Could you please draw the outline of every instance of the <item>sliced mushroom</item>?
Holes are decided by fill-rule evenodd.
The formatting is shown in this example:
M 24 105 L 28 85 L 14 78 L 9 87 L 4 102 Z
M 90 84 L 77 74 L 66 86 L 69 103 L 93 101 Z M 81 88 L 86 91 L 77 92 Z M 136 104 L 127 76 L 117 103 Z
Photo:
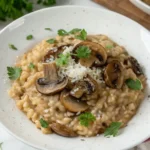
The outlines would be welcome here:
M 88 75 L 86 79 L 85 78 L 86 86 L 86 90 L 87 88 L 86 93 L 81 99 L 84 100 L 88 100 L 86 101 L 98 99 L 98 95 L 99 87 L 97 81 L 95 81 L 92 77 Z
M 45 63 L 43 64 L 44 68 L 44 76 L 46 77 L 42 78 L 39 78 L 36 82 L 36 87 L 37 91 L 38 91 L 43 94 L 47 95 L 52 94 L 54 94 L 63 90 L 66 86 L 68 82 L 68 78 L 64 78 L 64 79 L 60 81 L 58 78 L 57 70 L 55 62 L 50 62 L 52 63 Z
M 65 91 L 64 90 L 61 94 L 60 99 L 61 103 L 63 104 L 66 109 L 72 112 L 82 112 L 86 110 L 87 108 L 88 110 L 88 106 L 86 102 L 80 101 L 80 100 L 75 98 L 71 96 L 70 96 L 69 92 Z
M 121 88 L 123 84 L 123 80 L 124 78 L 122 73 L 122 69 L 123 69 L 121 64 L 118 60 L 114 60 L 110 62 L 106 67 L 104 72 L 104 76 L 105 82 L 108 86 L 112 88 L 116 88 L 120 89 Z
M 143 74 L 141 67 L 137 60 L 133 57 L 130 57 L 129 60 L 131 62 L 132 68 L 135 73 L 135 74 L 139 75 Z
M 85 41 L 83 42 L 82 42 L 78 44 L 75 46 L 74 51 L 79 47 L 82 46 L 86 46 L 90 48 L 91 52 L 91 54 L 89 58 L 88 59 L 86 58 L 82 58 L 79 60 L 80 64 L 87 67 L 91 67 L 93 65 L 97 66 L 101 66 L 105 64 L 107 59 L 107 54 L 105 48 L 101 45 L 97 43 L 93 42 Z
M 52 130 L 59 135 L 66 137 L 77 137 L 77 134 L 70 128 L 64 125 L 62 125 L 58 123 L 52 123 L 51 126 Z
M 56 59 L 54 58 L 58 57 L 58 55 L 62 53 L 64 50 L 66 46 L 72 46 L 69 44 L 65 45 L 63 45 L 58 47 L 54 47 L 50 50 L 48 52 L 44 57 L 44 62 L 51 62 L 51 59 Z

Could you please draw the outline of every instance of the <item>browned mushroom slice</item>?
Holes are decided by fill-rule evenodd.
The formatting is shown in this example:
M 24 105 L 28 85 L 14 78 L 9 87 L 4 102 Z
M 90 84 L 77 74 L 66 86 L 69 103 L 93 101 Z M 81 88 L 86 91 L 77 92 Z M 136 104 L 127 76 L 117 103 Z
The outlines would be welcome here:
M 139 75 L 143 74 L 141 67 L 137 60 L 133 57 L 130 57 L 129 60 L 131 62 L 132 68 L 135 73 L 135 74 Z
M 105 82 L 109 87 L 114 88 L 118 88 L 118 89 L 122 87 L 123 83 L 123 77 L 124 79 L 122 72 L 122 66 L 120 62 L 116 60 L 114 60 L 110 62 L 106 67 L 104 72 L 104 76 Z
M 52 130 L 59 135 L 66 137 L 77 137 L 77 134 L 70 128 L 64 125 L 62 125 L 58 123 L 52 123 L 51 126 Z
M 86 93 L 83 97 L 82 100 L 88 100 L 86 101 L 90 100 L 93 100 L 98 98 L 98 93 L 99 89 L 97 81 L 95 81 L 92 77 L 88 75 L 86 79 L 85 78 L 86 86 L 86 90 L 87 88 Z
M 70 96 L 69 92 L 65 91 L 64 90 L 61 94 L 60 99 L 61 103 L 63 104 L 66 109 L 72 112 L 82 112 L 86 110 L 87 108 L 88 110 L 88 106 L 86 102 L 80 101 L 80 100 L 75 98 L 71 96 Z
M 52 60 L 55 59 L 57 56 L 58 58 L 58 55 L 62 53 L 67 45 L 67 47 L 72 46 L 69 44 L 66 45 L 63 45 L 58 47 L 54 47 L 50 50 L 48 52 L 44 57 L 44 62 L 51 62 L 51 58 Z
M 87 90 L 86 87 L 86 83 L 84 81 L 80 81 L 77 83 L 76 84 L 72 89 L 70 92 L 70 95 L 76 98 L 80 98 L 86 91 Z
M 68 78 L 64 78 L 64 79 L 60 81 L 58 78 L 56 65 L 55 62 L 50 62 L 52 63 L 46 63 L 42 64 L 44 65 L 44 76 L 46 77 L 42 78 L 39 78 L 36 82 L 36 87 L 37 91 L 38 91 L 43 94 L 47 95 L 52 94 L 54 94 L 63 90 L 66 86 L 68 82 Z
M 74 52 L 78 47 L 82 46 L 86 46 L 90 48 L 92 52 L 91 53 L 90 57 L 88 59 L 84 58 L 82 58 L 79 60 L 81 65 L 88 67 L 91 67 L 93 65 L 97 66 L 101 66 L 105 64 L 107 59 L 107 54 L 105 48 L 101 45 L 97 43 L 86 41 L 80 43 L 74 48 Z

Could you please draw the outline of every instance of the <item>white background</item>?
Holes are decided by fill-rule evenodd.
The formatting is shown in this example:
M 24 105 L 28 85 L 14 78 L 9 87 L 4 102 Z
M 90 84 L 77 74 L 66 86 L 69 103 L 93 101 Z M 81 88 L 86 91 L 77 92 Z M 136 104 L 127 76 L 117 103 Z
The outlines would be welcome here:
M 3 141 L 2 150 L 38 150 L 36 149 L 31 147 L 19 141 L 13 137 L 11 136 L 5 131 L 3 129 L 0 124 L 0 143 L 2 143 Z M 57 5 L 81 5 L 86 6 L 95 7 L 103 9 L 105 9 L 105 8 L 95 3 L 90 0 L 55 0 L 57 1 Z M 133 150 L 150 150 L 150 142 L 148 143 L 139 145 L 139 146 L 132 149 Z M 5 27 L 5 26 L 11 22 L 11 20 L 10 20 L 6 22 L 1 22 L 0 20 L 0 30 Z M 39 8 L 39 6 L 36 6 L 36 9 L 40 9 Z M 40 8 L 44 8 L 42 7 L 40 7 Z

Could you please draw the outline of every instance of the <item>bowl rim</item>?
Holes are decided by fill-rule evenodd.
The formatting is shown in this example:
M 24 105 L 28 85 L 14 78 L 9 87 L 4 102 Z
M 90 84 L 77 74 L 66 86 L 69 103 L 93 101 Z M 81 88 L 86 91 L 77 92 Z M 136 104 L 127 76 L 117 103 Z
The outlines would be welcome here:
M 23 19 L 24 18 L 37 14 L 43 11 L 51 9 L 51 10 L 55 9 L 68 8 L 74 7 L 75 8 L 80 8 L 84 9 L 99 10 L 99 11 L 112 15 L 110 14 L 114 14 L 116 15 L 125 18 L 123 19 L 127 19 L 141 28 L 142 28 L 148 32 L 149 34 L 149 30 L 147 29 L 137 22 L 136 22 L 133 20 L 123 15 L 113 11 L 105 9 L 98 8 L 94 7 L 86 6 L 70 5 L 67 5 L 63 6 L 55 6 L 48 8 L 43 8 L 39 10 L 37 10 L 31 13 L 25 15 L 15 20 L 10 23 L 0 31 L 0 37 L 1 35 L 6 29 L 10 27 L 16 22 Z M 5 124 L 0 121 L 0 124 L 3 129 L 5 129 L 6 132 L 17 139 L 18 140 L 34 148 L 41 150 L 48 150 L 48 149 L 41 146 L 38 146 L 32 143 L 25 140 L 14 133 L 12 132 L 14 131 L 9 130 L 9 128 L 4 125 Z M 149 135 L 142 139 L 138 142 L 137 143 L 132 145 L 132 147 L 130 146 L 127 147 L 127 149 L 130 149 L 131 148 L 138 145 L 146 140 L 150 137 L 150 132 Z
M 147 8 L 148 9 L 150 9 L 150 6 L 142 1 L 140 0 L 134 0 L 136 1 L 140 4 Z

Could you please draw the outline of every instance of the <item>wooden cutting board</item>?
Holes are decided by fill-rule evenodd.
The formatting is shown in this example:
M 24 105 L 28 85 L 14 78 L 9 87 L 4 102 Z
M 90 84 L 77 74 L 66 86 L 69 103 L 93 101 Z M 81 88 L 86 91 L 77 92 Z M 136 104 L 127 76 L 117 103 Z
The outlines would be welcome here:
M 147 14 L 143 12 L 143 11 L 139 9 L 135 6 L 128 0 L 92 0 L 108 8 L 109 9 L 124 15 L 136 21 L 145 27 L 150 30 L 150 15 Z

